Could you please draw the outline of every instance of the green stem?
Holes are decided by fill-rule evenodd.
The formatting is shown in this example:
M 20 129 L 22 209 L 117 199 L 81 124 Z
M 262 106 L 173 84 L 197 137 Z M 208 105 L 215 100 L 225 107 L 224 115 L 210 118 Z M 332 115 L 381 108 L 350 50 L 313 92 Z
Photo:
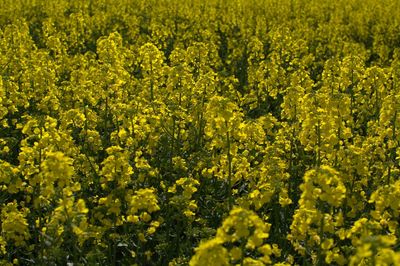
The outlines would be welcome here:
M 324 217 L 323 216 L 320 222 L 320 242 L 318 247 L 317 256 L 317 265 L 323 265 L 322 247 L 323 237 L 324 220 Z
M 174 117 L 173 117 L 172 134 L 171 142 L 170 153 L 170 166 L 172 170 L 173 159 L 174 155 L 174 145 L 175 135 L 175 131 L 176 123 Z
M 227 148 L 228 167 L 228 187 L 227 191 L 228 205 L 228 210 L 230 211 L 232 208 L 233 204 L 232 189 L 231 191 L 232 181 L 232 157 L 230 149 L 231 144 L 230 133 L 229 129 L 226 134 Z M 227 125 L 227 122 L 226 123 Z
M 319 118 L 317 124 L 317 130 L 316 128 L 317 134 L 317 155 L 316 166 L 319 167 L 320 167 L 321 159 L 321 130 L 320 126 L 321 127 Z

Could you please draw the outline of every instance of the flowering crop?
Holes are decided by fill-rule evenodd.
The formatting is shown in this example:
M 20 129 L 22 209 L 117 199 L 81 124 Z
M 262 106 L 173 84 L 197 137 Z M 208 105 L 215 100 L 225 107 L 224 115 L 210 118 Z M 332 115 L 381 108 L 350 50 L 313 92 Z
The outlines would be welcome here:
M 3 0 L 0 4 L 0 265 L 349 265 L 400 265 L 400 3 L 395 0 L 256 0 L 187 0 L 69 0 L 49 1 Z

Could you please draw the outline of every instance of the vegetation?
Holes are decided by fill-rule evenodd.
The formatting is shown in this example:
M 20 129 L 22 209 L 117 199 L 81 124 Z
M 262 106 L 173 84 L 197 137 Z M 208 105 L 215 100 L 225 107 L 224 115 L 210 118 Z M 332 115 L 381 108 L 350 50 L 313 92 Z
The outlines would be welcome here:
M 395 0 L 231 0 L 73 0 L 2 0 L 0 11 L 0 265 L 351 265 L 400 265 L 400 147 L 400 2 Z

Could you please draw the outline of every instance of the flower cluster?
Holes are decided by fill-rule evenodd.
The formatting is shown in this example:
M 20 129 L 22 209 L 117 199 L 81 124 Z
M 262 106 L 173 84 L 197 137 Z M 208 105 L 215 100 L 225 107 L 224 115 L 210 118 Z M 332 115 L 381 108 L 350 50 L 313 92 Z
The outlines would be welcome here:
M 104 0 L 88 1 L 2 0 L 0 4 L 0 265 L 366 265 L 400 265 L 400 204 L 400 129 L 400 5 L 398 0 L 279 0 L 187 0 Z

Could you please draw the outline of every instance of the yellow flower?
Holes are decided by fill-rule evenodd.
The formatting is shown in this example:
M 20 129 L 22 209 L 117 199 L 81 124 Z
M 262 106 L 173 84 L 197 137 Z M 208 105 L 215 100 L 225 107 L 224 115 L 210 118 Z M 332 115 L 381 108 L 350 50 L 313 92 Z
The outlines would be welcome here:
M 140 219 L 145 222 L 149 222 L 151 219 L 151 214 L 150 216 L 147 212 L 143 212 L 140 216 Z
M 147 242 L 147 241 L 143 233 L 139 233 L 138 236 L 139 240 L 142 242 Z
M 156 228 L 152 226 L 147 229 L 147 233 L 150 235 L 154 234 L 156 232 Z
M 128 215 L 127 217 L 127 221 L 133 223 L 137 223 L 139 221 L 139 217 L 135 215 Z
M 242 256 L 242 252 L 240 248 L 238 247 L 233 247 L 230 251 L 230 253 L 232 260 L 239 260 Z
M 334 243 L 333 239 L 329 238 L 330 239 L 325 239 L 322 243 L 321 245 L 322 249 L 327 250 L 331 248 L 332 247 Z
M 80 213 L 86 214 L 89 211 L 87 207 L 86 209 L 86 205 L 84 200 L 83 199 L 79 199 L 76 204 L 77 211 Z

